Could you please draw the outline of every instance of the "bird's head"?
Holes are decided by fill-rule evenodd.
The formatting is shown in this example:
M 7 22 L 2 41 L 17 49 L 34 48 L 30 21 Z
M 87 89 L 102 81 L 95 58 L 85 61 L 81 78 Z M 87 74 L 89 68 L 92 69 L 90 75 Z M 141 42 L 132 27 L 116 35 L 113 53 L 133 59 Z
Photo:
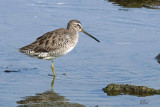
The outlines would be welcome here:
M 86 34 L 97 41 L 97 42 L 101 42 L 100 41 L 90 34 L 83 29 L 81 24 L 80 21 L 76 20 L 70 20 L 68 23 L 67 29 L 72 30 L 79 32 L 81 31 L 82 32 Z
M 73 31 L 73 29 L 77 31 L 77 32 L 82 31 L 82 27 L 80 21 L 76 20 L 70 20 L 68 23 L 67 29 L 72 29 Z

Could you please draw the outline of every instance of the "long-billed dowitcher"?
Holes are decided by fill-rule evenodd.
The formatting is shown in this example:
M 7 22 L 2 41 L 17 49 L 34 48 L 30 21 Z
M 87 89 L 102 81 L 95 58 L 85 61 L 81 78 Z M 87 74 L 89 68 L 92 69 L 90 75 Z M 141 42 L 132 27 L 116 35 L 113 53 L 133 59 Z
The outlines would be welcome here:
M 70 20 L 68 23 L 67 28 L 62 28 L 49 32 L 48 32 L 43 35 L 39 37 L 32 43 L 19 49 L 19 51 L 26 54 L 30 56 L 36 57 L 42 59 L 51 59 L 52 61 L 52 65 L 51 67 L 52 69 L 54 77 L 55 75 L 53 59 L 58 58 L 56 57 L 62 56 L 66 54 L 72 50 L 75 46 L 77 44 L 78 40 L 79 37 L 78 32 L 81 32 L 80 31 L 88 35 L 92 38 L 96 40 L 97 42 L 101 42 L 93 36 L 86 32 L 82 27 L 80 21 L 76 20 Z

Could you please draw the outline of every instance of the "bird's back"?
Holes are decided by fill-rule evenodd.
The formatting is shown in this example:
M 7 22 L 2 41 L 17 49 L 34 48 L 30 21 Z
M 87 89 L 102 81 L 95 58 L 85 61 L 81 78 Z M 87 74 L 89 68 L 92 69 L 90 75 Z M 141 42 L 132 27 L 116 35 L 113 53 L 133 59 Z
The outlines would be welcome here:
M 60 28 L 62 29 L 58 29 L 54 31 L 48 32 L 38 38 L 32 43 L 19 49 L 19 51 L 28 55 L 33 56 L 40 58 L 47 59 L 51 59 L 64 55 L 73 49 L 76 44 L 78 41 L 78 33 L 69 32 L 69 30 L 68 29 Z

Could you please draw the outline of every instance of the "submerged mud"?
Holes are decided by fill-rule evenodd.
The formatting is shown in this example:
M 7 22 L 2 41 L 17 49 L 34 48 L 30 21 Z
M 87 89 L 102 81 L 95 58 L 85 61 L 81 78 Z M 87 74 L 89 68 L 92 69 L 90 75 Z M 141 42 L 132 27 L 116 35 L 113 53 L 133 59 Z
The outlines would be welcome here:
M 119 4 L 117 5 L 129 8 L 142 8 L 143 7 L 148 8 L 155 9 L 159 8 L 160 10 L 159 5 L 160 7 L 160 0 L 109 0 L 109 2 L 113 2 L 115 4 Z
M 52 91 L 47 91 L 43 93 L 38 93 L 34 96 L 28 96 L 23 98 L 23 100 L 17 101 L 17 104 L 19 104 L 18 107 L 85 107 L 85 106 L 77 103 L 73 103 L 67 101 L 69 100 L 64 97 L 65 96 L 60 96 L 59 94 Z
M 108 85 L 106 86 L 108 87 L 103 88 L 103 90 L 106 94 L 107 93 L 108 96 L 124 95 L 132 95 L 142 97 L 156 95 L 160 95 L 160 89 L 158 90 L 151 88 L 149 88 L 145 86 L 138 86 L 126 84 L 119 84 L 121 85 L 117 84 L 110 84 Z

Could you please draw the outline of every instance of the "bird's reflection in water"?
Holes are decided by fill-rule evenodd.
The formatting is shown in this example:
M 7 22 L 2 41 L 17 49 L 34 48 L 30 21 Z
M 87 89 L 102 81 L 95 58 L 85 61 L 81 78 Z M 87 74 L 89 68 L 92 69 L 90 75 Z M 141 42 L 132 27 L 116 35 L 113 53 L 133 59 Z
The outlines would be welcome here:
M 51 91 L 46 91 L 42 93 L 36 93 L 36 95 L 34 96 L 27 96 L 22 99 L 24 100 L 17 101 L 17 104 L 19 104 L 18 107 L 84 107 L 86 106 L 77 103 L 73 103 L 67 102 L 69 100 L 67 99 L 63 96 L 59 95 L 59 94 L 54 92 L 53 88 L 55 80 L 55 77 L 53 77 L 53 79 L 51 83 Z
M 55 78 L 55 76 L 53 76 L 53 79 L 51 83 L 51 90 L 53 93 L 53 89 Z

